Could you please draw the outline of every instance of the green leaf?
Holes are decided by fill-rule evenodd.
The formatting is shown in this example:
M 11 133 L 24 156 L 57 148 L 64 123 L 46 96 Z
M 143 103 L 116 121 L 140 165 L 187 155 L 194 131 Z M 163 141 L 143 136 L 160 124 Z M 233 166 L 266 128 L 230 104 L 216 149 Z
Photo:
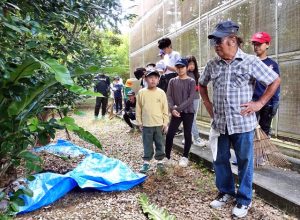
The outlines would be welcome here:
M 79 127 L 75 122 L 75 120 L 71 117 L 70 117 L 67 116 L 63 118 L 58 121 L 59 124 L 66 126 L 68 130 L 74 131 L 79 129 Z
M 30 171 L 29 172 L 35 171 L 36 172 L 41 172 L 42 170 L 41 166 L 39 164 L 31 162 L 32 161 L 26 161 L 26 166 L 25 164 L 26 168 Z
M 9 216 L 5 214 L 0 213 L 0 219 L 3 220 L 12 220 L 14 219 Z
M 102 146 L 98 139 L 92 134 L 89 132 L 80 127 L 79 126 L 79 130 L 75 130 L 74 133 L 75 133 L 82 139 L 94 145 L 100 149 L 102 149 Z
M 39 141 L 42 145 L 45 145 L 49 143 L 49 138 L 48 140 L 49 137 L 46 131 L 42 131 L 40 134 L 39 132 L 37 137 Z
M 0 107 L 0 111 L 7 111 L 9 116 L 18 115 L 29 105 L 32 104 L 33 100 L 43 93 L 44 89 L 45 90 L 49 87 L 56 83 L 57 82 L 53 79 L 45 82 L 45 84 L 41 84 L 29 90 L 28 93 L 25 94 L 21 96 L 21 101 L 19 102 L 13 102 L 9 105 L 7 109 L 1 109 L 1 105 Z
M 33 175 L 31 175 L 27 177 L 28 182 L 29 181 L 32 181 L 36 179 Z
M 19 207 L 17 203 L 15 202 L 10 202 L 10 206 L 13 211 L 15 212 L 19 212 Z
M 93 74 L 100 73 L 98 72 L 102 69 L 97 66 L 91 66 L 87 68 L 86 69 L 78 67 L 76 68 L 75 69 L 73 73 L 73 76 L 79 76 L 87 74 Z
M 19 196 L 24 194 L 23 190 L 22 189 L 18 189 L 13 195 L 13 197 L 19 197 Z
M 86 72 L 85 69 L 84 69 L 80 67 L 76 67 L 72 75 L 74 76 L 78 76 L 86 74 L 90 74 Z
M 4 25 L 9 28 L 19 33 L 22 33 L 21 29 L 14 25 L 8 24 L 10 23 L 3 22 Z
M 79 18 L 78 14 L 73 12 L 69 12 L 63 11 L 64 14 L 71 16 L 77 19 Z
M 52 73 L 55 74 L 55 79 L 59 82 L 64 85 L 73 85 L 74 83 L 72 79 L 71 78 L 69 70 L 63 65 L 59 64 L 56 60 L 52 59 L 49 59 L 43 63 L 46 68 Z
M 32 161 L 36 161 L 40 162 L 41 160 L 41 158 L 34 154 L 29 151 L 25 150 L 23 151 L 21 151 L 18 155 L 18 157 L 23 158 L 26 160 Z
M 19 7 L 11 3 L 7 2 L 6 4 L 10 6 L 11 7 L 12 7 L 17 10 L 21 10 Z
M 143 212 L 148 215 L 148 218 L 152 220 L 175 220 L 176 218 L 175 216 L 171 215 L 165 210 L 153 204 L 150 204 L 149 201 L 148 196 L 147 198 L 146 194 L 141 194 L 139 198 L 139 202 L 142 207 Z
M 11 73 L 10 79 L 11 81 L 15 81 L 23 77 L 30 76 L 31 76 L 36 72 L 34 71 L 40 69 L 41 66 L 39 62 L 31 58 L 26 60 L 20 65 L 19 65 L 15 71 Z
M 35 117 L 30 119 L 29 119 L 27 123 L 30 130 L 32 132 L 36 131 L 38 129 L 39 121 L 37 117 Z
M 66 117 L 63 118 L 58 121 L 68 124 L 74 124 L 75 123 L 75 119 L 71 117 L 66 116 Z
M 22 189 L 24 193 L 24 194 L 30 197 L 33 197 L 33 193 L 34 194 L 32 190 L 28 188 L 24 188 Z
M 13 198 L 13 202 L 14 202 L 19 206 L 24 206 L 25 204 L 24 200 L 18 197 L 19 198 Z
M 25 32 L 30 33 L 31 33 L 31 30 L 23 26 L 20 26 L 20 29 Z
M 88 90 L 87 90 L 84 88 L 78 85 L 74 85 L 72 86 L 66 86 L 69 90 L 77 94 L 81 95 L 85 95 L 99 97 L 103 97 L 103 95 L 101 93 L 95 92 Z

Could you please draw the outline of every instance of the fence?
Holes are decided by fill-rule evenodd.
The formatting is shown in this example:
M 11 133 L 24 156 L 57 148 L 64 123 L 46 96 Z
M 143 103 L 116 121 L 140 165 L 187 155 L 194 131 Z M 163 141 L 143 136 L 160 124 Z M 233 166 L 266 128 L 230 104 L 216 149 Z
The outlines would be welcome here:
M 250 40 L 252 34 L 259 31 L 265 31 L 271 34 L 272 40 L 269 52 L 270 57 L 278 61 L 280 68 L 282 81 L 281 88 L 281 100 L 278 113 L 272 124 L 273 132 L 276 136 L 291 138 L 300 141 L 300 20 L 300 0 L 183 0 L 154 0 L 150 1 L 144 0 L 139 0 L 136 14 L 140 15 L 131 29 L 130 36 L 130 64 L 131 72 L 138 67 L 144 66 L 148 63 L 157 61 L 157 41 L 161 38 L 166 36 L 171 38 L 173 47 L 175 50 L 180 52 L 182 56 L 193 55 L 197 58 L 200 71 L 202 71 L 207 61 L 215 55 L 213 48 L 210 48 L 207 36 L 218 22 L 224 20 L 232 20 L 236 22 L 240 25 L 240 35 L 245 41 L 243 48 L 244 52 L 253 53 Z M 198 116 L 199 120 L 208 122 L 208 115 L 205 109 L 201 105 Z

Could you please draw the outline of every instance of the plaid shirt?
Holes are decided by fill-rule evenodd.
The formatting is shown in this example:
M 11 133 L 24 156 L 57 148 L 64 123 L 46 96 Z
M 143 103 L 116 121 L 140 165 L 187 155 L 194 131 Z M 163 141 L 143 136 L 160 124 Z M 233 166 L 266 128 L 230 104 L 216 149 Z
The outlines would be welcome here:
M 224 135 L 227 127 L 229 135 L 236 133 L 242 133 L 252 131 L 257 125 L 257 121 L 255 113 L 243 117 L 240 113 L 242 109 L 240 105 L 251 101 L 254 91 L 255 81 L 257 80 L 266 85 L 271 84 L 279 75 L 267 66 L 255 56 L 244 53 L 239 48 L 233 60 L 229 63 L 227 63 L 219 57 L 217 57 L 209 61 L 206 66 L 203 73 L 200 77 L 199 82 L 201 85 L 206 86 L 211 80 L 213 85 L 213 111 L 214 115 L 212 127 Z

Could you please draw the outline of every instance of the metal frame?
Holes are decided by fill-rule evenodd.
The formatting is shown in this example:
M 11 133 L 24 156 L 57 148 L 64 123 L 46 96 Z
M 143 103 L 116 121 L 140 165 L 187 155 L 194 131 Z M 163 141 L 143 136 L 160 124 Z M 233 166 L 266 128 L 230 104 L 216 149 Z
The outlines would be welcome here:
M 201 41 L 200 37 L 201 33 L 200 25 L 203 20 L 207 19 L 207 30 L 209 30 L 210 24 L 210 17 L 216 15 L 216 14 L 229 9 L 247 1 L 248 0 L 232 0 L 226 3 L 226 5 L 222 4 L 205 13 L 201 14 L 201 1 L 204 0 L 199 0 L 199 16 L 193 20 L 179 27 L 176 24 L 176 29 L 171 33 L 165 33 L 165 27 L 164 29 L 163 36 L 168 37 L 176 37 L 185 32 L 194 26 L 198 22 L 199 33 L 198 37 L 199 43 L 199 48 L 201 47 Z M 281 58 L 287 55 L 295 56 L 293 57 L 298 60 L 300 56 L 300 51 L 284 53 L 279 54 L 278 29 L 278 4 L 279 0 L 275 0 L 275 6 L 274 10 L 275 16 L 275 54 L 271 56 L 279 62 Z M 143 43 L 143 47 L 131 53 L 130 54 L 130 58 L 142 52 L 143 56 L 143 64 L 144 62 L 144 52 L 150 48 L 156 45 L 159 39 L 155 39 L 147 45 L 144 45 L 144 36 L 142 36 Z M 164 3 L 168 0 L 162 0 L 159 4 L 154 7 L 145 14 L 142 17 L 138 22 L 142 22 L 147 19 L 147 17 L 153 13 L 157 10 L 162 6 L 164 15 L 165 13 L 165 8 Z M 278 130 L 279 115 L 278 112 L 273 121 L 272 126 L 275 132 L 275 136 L 277 137 L 281 135 L 284 136 L 287 134 L 286 132 Z M 199 69 L 203 69 L 204 65 L 201 61 L 201 54 L 200 48 L 199 50 Z M 177 7 L 177 0 L 175 0 L 175 24 L 178 19 L 177 12 L 178 8 Z M 294 138 L 300 140 L 300 134 L 293 134 L 287 133 Z M 207 50 L 206 52 L 209 58 L 210 56 L 210 52 L 209 43 L 207 40 Z M 202 114 L 203 109 L 200 103 L 199 113 L 200 111 L 202 120 L 206 118 Z M 163 28 L 165 25 L 165 16 L 163 15 Z M 293 60 L 292 58 L 289 59 Z

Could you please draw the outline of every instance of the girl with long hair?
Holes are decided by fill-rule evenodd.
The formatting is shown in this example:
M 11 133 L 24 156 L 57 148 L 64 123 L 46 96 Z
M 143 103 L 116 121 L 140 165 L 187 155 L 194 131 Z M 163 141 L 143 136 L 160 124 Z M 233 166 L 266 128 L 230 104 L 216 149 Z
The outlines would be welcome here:
M 196 59 L 194 56 L 190 55 L 191 56 L 187 56 L 188 66 L 187 71 L 188 76 L 192 78 L 196 81 L 196 86 L 194 92 L 194 96 L 193 105 L 195 112 L 192 126 L 192 130 L 193 144 L 196 146 L 202 147 L 206 145 L 206 142 L 201 139 L 199 135 L 199 131 L 197 126 L 196 121 L 198 111 L 200 102 L 199 83 L 198 81 L 200 76 Z M 184 145 L 184 139 L 182 142 L 183 142 Z

